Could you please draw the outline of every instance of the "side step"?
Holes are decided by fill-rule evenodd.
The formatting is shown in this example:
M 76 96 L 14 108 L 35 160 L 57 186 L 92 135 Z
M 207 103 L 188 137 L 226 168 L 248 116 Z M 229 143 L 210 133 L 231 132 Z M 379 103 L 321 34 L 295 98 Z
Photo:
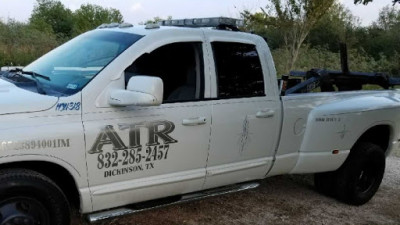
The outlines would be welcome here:
M 188 202 L 202 199 L 215 196 L 233 193 L 247 190 L 256 188 L 261 184 L 254 182 L 252 183 L 244 183 L 231 186 L 227 186 L 220 188 L 213 189 L 187 194 L 182 196 L 178 199 L 171 201 L 161 201 L 162 203 L 157 204 L 153 204 L 155 201 L 151 201 L 153 203 L 147 204 L 146 203 L 142 204 L 142 207 L 135 207 L 135 209 L 131 208 L 121 208 L 90 214 L 88 215 L 88 219 L 90 223 L 97 222 L 101 220 L 137 213 L 150 210 L 172 205 Z

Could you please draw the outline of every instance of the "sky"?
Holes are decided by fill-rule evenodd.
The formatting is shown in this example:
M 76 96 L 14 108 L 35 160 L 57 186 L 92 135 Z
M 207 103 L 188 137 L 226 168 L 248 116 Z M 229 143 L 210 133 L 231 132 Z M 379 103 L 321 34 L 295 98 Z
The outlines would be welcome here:
M 78 9 L 80 5 L 88 3 L 100 5 L 104 7 L 112 7 L 118 9 L 124 17 L 125 21 L 133 24 L 137 24 L 157 16 L 164 18 L 171 16 L 176 19 L 188 18 L 211 17 L 227 16 L 228 17 L 239 17 L 240 12 L 245 9 L 253 12 L 266 5 L 269 0 L 167 0 L 77 0 L 60 0 L 64 5 L 72 10 Z M 0 19 L 5 20 L 9 18 L 24 22 L 28 21 L 36 0 L 0 0 Z M 385 6 L 392 5 L 391 0 L 375 0 L 366 6 L 362 5 L 354 5 L 352 0 L 339 0 L 347 7 L 348 7 L 355 16 L 359 17 L 362 25 L 366 26 L 370 24 L 378 18 L 379 10 Z M 400 9 L 400 5 L 398 3 L 395 7 Z

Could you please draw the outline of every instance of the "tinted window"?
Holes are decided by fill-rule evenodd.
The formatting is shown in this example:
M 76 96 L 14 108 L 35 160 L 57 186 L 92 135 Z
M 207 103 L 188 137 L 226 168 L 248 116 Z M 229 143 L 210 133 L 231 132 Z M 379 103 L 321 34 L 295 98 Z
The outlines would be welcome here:
M 203 81 L 203 66 L 202 43 L 191 43 L 175 43 L 163 46 L 148 54 L 147 53 L 138 58 L 134 63 L 125 70 L 125 79 L 126 85 L 132 76 L 140 75 L 155 76 L 159 77 L 163 80 L 164 88 L 164 103 L 188 101 L 198 100 L 202 98 L 203 94 L 203 89 L 202 85 Z
M 264 85 L 262 69 L 259 57 L 255 46 L 253 45 L 238 43 L 214 42 L 212 44 L 216 66 L 218 89 L 218 98 L 234 98 L 243 97 L 264 96 Z

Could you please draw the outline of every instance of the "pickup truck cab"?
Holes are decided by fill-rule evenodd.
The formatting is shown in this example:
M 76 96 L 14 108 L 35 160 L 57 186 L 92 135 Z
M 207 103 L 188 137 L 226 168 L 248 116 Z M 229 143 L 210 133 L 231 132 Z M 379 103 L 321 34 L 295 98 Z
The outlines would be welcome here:
M 357 206 L 366 202 L 376 193 L 384 174 L 385 158 L 398 145 L 400 97 L 398 91 L 352 91 L 280 95 L 274 63 L 267 43 L 258 35 L 219 29 L 148 25 L 111 24 L 83 34 L 52 51 L 23 69 L 2 74 L 0 81 L 1 108 L 0 143 L 0 224 L 70 224 L 70 205 L 78 205 L 82 214 L 90 214 L 91 221 L 134 212 L 134 209 L 122 206 L 158 199 L 172 199 L 176 202 L 256 187 L 257 184 L 248 182 L 280 174 L 315 173 L 317 190 Z M 222 19 L 206 19 L 217 22 Z

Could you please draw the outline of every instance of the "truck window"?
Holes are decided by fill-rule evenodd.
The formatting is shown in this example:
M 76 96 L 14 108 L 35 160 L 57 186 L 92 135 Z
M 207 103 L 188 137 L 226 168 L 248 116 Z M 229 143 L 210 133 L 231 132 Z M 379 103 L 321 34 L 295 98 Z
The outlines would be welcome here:
M 84 87 L 99 73 L 110 63 L 128 48 L 144 36 L 134 34 L 102 30 L 94 30 L 79 36 L 64 44 L 45 55 L 24 68 L 25 71 L 29 71 L 49 77 L 49 79 L 41 79 L 40 81 L 45 89 L 46 95 L 59 96 L 68 96 L 77 93 Z M 21 84 L 20 87 L 29 90 L 25 84 Z
M 212 47 L 214 55 L 217 76 L 218 94 L 218 98 L 235 98 L 246 97 L 265 96 L 264 88 L 263 73 L 258 53 L 254 45 L 239 43 L 217 42 L 213 42 Z
M 149 54 L 147 53 L 138 58 L 134 63 L 125 70 L 125 80 L 126 86 L 131 76 L 141 75 L 156 76 L 162 78 L 164 85 L 164 103 L 178 102 L 200 100 L 204 96 L 202 87 L 203 79 L 203 64 L 202 43 L 186 43 L 175 43 L 163 46 L 155 50 Z

